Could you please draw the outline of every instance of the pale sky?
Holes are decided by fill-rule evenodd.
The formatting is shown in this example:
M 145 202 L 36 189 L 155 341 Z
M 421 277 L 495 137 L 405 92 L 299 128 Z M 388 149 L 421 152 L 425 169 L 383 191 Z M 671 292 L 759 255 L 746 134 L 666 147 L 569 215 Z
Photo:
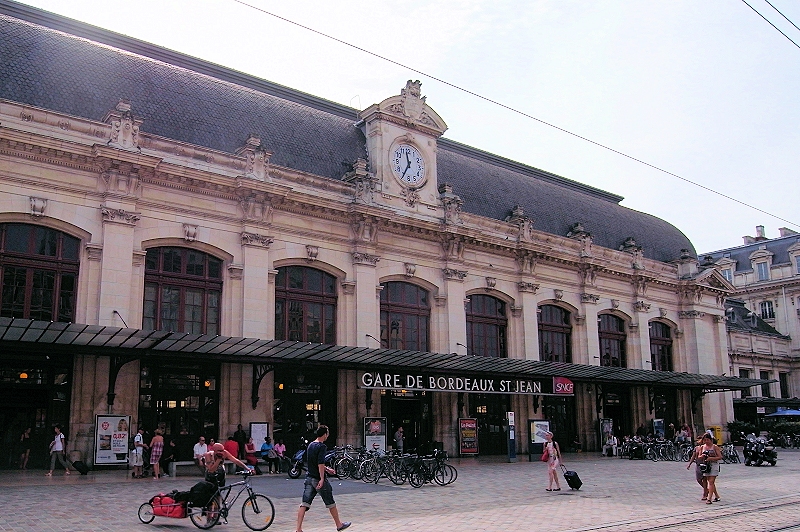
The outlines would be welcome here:
M 408 79 L 420 79 L 428 102 L 450 126 L 445 137 L 624 196 L 624 206 L 664 218 L 686 234 L 700 253 L 741 245 L 743 235 L 755 235 L 755 225 L 764 225 L 770 239 L 784 226 L 800 231 L 800 130 L 800 50 L 739 0 L 585 1 L 553 0 L 417 0 L 413 2 L 316 0 L 248 0 L 251 4 L 482 95 L 761 208 L 792 223 L 750 209 L 416 73 L 319 36 L 231 0 L 26 0 L 26 3 L 213 62 L 346 105 L 362 109 L 398 93 Z M 763 0 L 747 1 L 800 45 L 800 33 Z M 800 1 L 770 0 L 785 15 L 800 27 Z

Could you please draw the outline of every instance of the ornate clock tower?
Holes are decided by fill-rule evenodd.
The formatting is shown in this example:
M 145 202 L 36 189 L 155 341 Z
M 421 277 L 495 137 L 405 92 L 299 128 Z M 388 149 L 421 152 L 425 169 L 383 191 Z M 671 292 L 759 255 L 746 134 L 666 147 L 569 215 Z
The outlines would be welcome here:
M 393 96 L 360 112 L 366 138 L 370 169 L 379 185 L 380 196 L 376 201 L 400 210 L 411 211 L 428 216 L 435 215 L 435 211 L 441 207 L 437 182 L 436 141 L 448 128 L 439 115 L 425 103 L 425 97 L 421 97 L 421 82 L 409 80 L 399 96 Z

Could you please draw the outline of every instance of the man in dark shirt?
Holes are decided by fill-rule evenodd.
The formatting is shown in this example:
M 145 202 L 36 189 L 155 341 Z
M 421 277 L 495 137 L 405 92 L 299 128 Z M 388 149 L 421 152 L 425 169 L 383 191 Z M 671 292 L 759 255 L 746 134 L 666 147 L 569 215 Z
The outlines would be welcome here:
M 234 441 L 238 442 L 238 453 L 237 457 L 240 459 L 245 459 L 245 446 L 248 440 L 248 435 L 243 429 L 241 424 L 237 424 L 237 431 L 234 432 L 233 437 Z
M 338 531 L 344 530 L 350 526 L 352 522 L 342 522 L 339 517 L 338 510 L 334 501 L 331 486 L 326 478 L 326 474 L 334 474 L 333 470 L 325 466 L 325 456 L 327 452 L 327 447 L 324 442 L 328 439 L 329 431 L 328 426 L 320 425 L 316 431 L 316 439 L 307 446 L 306 457 L 308 465 L 308 473 L 305 480 L 303 497 L 298 511 L 296 532 L 302 532 L 302 525 L 306 511 L 310 508 L 311 504 L 318 493 L 320 494 L 326 507 L 329 509 Z

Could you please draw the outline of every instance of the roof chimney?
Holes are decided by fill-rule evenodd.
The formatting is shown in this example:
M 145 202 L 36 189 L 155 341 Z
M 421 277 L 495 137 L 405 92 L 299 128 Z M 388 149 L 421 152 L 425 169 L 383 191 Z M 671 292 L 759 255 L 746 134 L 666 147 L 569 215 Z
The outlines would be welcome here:
M 799 233 L 798 232 L 785 227 L 780 227 L 779 230 L 780 237 L 784 237 L 789 236 L 796 235 Z
M 759 241 L 766 240 L 764 227 L 763 225 L 760 225 L 756 226 L 756 234 L 755 241 Z

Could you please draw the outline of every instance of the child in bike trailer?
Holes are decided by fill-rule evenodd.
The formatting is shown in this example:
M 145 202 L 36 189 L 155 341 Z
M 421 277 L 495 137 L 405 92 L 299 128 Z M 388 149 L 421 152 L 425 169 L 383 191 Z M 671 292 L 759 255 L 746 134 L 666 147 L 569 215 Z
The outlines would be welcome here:
M 224 463 L 226 459 L 244 469 L 250 469 L 250 467 L 226 450 L 223 444 L 219 443 L 215 443 L 211 447 L 209 451 L 203 456 L 202 461 L 206 470 L 206 481 L 211 482 L 220 487 L 225 486 L 225 474 Z

